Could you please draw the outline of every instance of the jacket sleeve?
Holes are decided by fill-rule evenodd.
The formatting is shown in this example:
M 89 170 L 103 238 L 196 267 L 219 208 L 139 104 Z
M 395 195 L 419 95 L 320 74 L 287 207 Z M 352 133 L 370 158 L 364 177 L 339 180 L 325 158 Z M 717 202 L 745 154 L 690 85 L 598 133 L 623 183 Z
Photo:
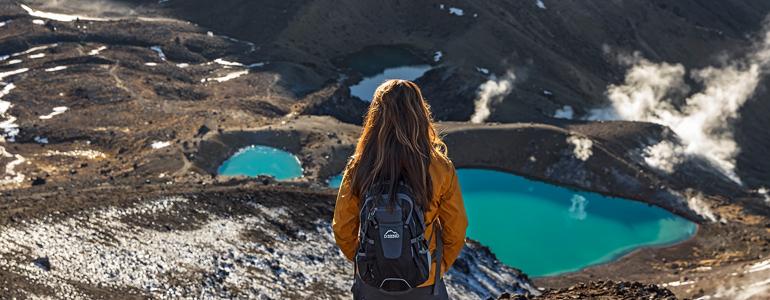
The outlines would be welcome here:
M 359 225 L 359 209 L 358 198 L 352 195 L 350 190 L 351 176 L 348 171 L 344 173 L 336 202 L 332 226 L 336 242 L 342 252 L 349 260 L 353 261 L 355 253 L 355 249 L 358 235 Z
M 457 175 L 453 165 L 451 165 L 451 170 L 448 174 L 450 185 L 441 197 L 441 201 L 439 207 L 439 217 L 442 228 L 443 249 L 442 266 L 442 272 L 446 272 L 456 259 L 465 243 L 466 229 L 468 225 L 467 216 L 459 183 Z

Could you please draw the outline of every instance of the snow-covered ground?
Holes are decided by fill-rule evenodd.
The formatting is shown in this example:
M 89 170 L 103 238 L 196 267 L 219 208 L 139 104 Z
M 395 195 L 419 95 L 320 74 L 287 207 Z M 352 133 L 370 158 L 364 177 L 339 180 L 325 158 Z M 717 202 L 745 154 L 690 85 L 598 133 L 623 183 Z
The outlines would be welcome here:
M 3 146 L 0 146 L 0 159 L 6 158 L 12 160 L 10 162 L 6 163 L 5 168 L 1 170 L 4 173 L 0 173 L 0 186 L 14 186 L 22 183 L 25 178 L 24 174 L 23 174 L 14 170 L 16 166 L 26 161 L 25 158 L 18 154 L 12 154 L 8 152 Z
M 168 141 L 156 141 L 152 143 L 151 146 L 154 149 L 158 149 L 166 147 L 170 145 L 170 142 Z
M 268 208 L 254 202 L 247 202 L 260 213 L 240 216 L 222 216 L 197 208 L 195 198 L 166 197 L 142 202 L 128 209 L 114 208 L 94 209 L 54 222 L 52 218 L 22 221 L 13 226 L 0 228 L 0 267 L 28 278 L 31 282 L 49 287 L 61 298 L 79 298 L 83 296 L 74 283 L 113 288 L 134 288 L 161 299 L 208 299 L 231 298 L 277 299 L 285 298 L 320 299 L 349 299 L 352 265 L 341 253 L 335 244 L 330 222 L 321 220 L 312 221 L 313 230 L 299 230 L 285 208 Z M 489 251 L 476 243 L 469 243 L 463 250 L 455 267 L 446 274 L 447 284 L 451 294 L 460 299 L 482 299 L 505 291 L 538 293 L 530 283 L 522 281 L 520 273 L 499 263 Z M 159 215 L 176 215 L 178 219 L 156 229 L 137 225 L 138 220 L 147 220 Z M 47 257 L 51 269 L 32 260 Z M 265 238 L 257 239 L 244 238 L 251 233 L 261 234 Z M 188 222 L 194 226 L 176 228 L 178 223 Z

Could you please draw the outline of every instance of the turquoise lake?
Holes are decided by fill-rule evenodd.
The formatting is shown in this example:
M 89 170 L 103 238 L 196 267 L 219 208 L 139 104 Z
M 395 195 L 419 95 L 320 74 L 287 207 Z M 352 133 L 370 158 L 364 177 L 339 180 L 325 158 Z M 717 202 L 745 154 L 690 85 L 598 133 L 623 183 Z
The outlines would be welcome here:
M 372 48 L 349 57 L 341 64 L 344 66 L 358 71 L 363 75 L 364 79 L 356 85 L 350 86 L 351 95 L 356 96 L 365 101 L 370 102 L 377 87 L 386 80 L 391 79 L 401 79 L 413 81 L 421 76 L 432 67 L 419 57 L 404 49 L 393 47 L 379 47 Z
M 597 194 L 577 191 L 527 179 L 522 177 L 501 172 L 475 169 L 457 169 L 469 221 L 467 236 L 477 240 L 489 247 L 503 263 L 522 270 L 531 277 L 551 276 L 576 271 L 589 266 L 610 262 L 640 247 L 668 245 L 691 237 L 697 229 L 696 225 L 663 209 L 628 200 L 605 197 Z M 265 146 L 250 146 L 239 151 L 219 167 L 219 175 L 273 175 L 279 180 L 302 177 L 301 162 L 291 153 Z M 342 174 L 331 177 L 328 181 L 330 188 L 340 187 Z
M 473 169 L 461 169 L 457 171 L 470 223 L 467 236 L 487 245 L 498 258 L 507 265 L 520 269 L 531 277 L 549 276 L 578 271 L 585 267 L 610 262 L 640 247 L 668 245 L 691 237 L 696 231 L 696 225 L 663 209 L 634 201 L 605 197 L 597 194 L 575 191 L 501 172 Z
M 340 174 L 332 177 L 328 180 L 328 184 L 330 188 L 338 188 L 340 187 L 343 175 L 344 174 Z
M 228 175 L 232 176 L 237 175 L 255 176 L 260 175 L 274 175 L 276 180 L 283 180 L 302 177 L 302 169 L 301 164 L 298 158 L 290 153 L 279 149 L 265 146 L 251 146 L 242 149 L 237 152 L 229 159 L 222 164 L 218 170 L 218 175 Z

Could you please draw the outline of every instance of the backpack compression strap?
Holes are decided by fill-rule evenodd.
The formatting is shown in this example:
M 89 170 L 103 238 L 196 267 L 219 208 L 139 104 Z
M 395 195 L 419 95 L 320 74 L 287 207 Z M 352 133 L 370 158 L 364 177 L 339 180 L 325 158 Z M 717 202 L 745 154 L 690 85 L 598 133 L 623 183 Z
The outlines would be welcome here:
M 433 295 L 438 295 L 439 291 L 439 282 L 441 275 L 442 264 L 443 242 L 441 232 L 441 225 L 438 219 L 434 225 L 439 227 L 436 228 L 437 240 L 437 246 L 436 251 L 437 249 L 436 264 L 436 270 L 433 291 Z

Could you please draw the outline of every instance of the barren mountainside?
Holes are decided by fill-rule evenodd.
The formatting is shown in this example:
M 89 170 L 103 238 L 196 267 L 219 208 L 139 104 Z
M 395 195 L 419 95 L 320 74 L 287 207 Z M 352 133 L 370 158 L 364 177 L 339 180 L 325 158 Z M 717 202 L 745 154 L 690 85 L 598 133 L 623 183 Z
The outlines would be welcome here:
M 770 68 L 770 37 L 766 21 L 770 1 L 543 1 L 344 1 L 340 0 L 266 1 L 0 0 L 0 298 L 187 298 L 348 299 L 352 267 L 336 248 L 330 226 L 336 190 L 328 188 L 327 180 L 342 171 L 359 138 L 361 121 L 368 103 L 351 94 L 350 88 L 364 79 L 362 72 L 345 66 L 347 58 L 383 48 L 403 50 L 431 68 L 416 80 L 430 105 L 455 167 L 499 170 L 552 184 L 655 205 L 699 224 L 698 232 L 689 240 L 665 247 L 640 249 L 616 261 L 560 276 L 531 278 L 515 267 L 503 265 L 487 247 L 469 238 L 459 259 L 446 274 L 450 293 L 459 299 L 738 299 L 756 299 L 767 296 L 770 200 L 766 187 L 770 186 L 770 130 L 766 75 Z M 218 176 L 217 168 L 240 148 L 257 144 L 283 149 L 297 156 L 303 167 L 303 177 L 292 180 Z

